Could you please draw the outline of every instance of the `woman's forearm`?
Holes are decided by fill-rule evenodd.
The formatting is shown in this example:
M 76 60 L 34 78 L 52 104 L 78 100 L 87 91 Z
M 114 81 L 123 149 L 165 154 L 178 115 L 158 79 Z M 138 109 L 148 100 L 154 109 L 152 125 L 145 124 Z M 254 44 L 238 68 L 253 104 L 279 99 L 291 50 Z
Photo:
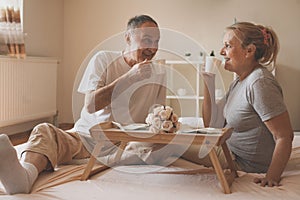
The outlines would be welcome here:
M 212 105 L 211 107 L 211 99 L 208 89 L 207 85 L 204 81 L 204 99 L 202 105 L 202 114 L 204 125 L 204 127 L 208 127 L 210 126 L 211 116 L 211 111 L 212 113 L 211 109 Z
M 273 155 L 272 160 L 266 175 L 266 178 L 270 180 L 273 180 L 279 183 L 281 176 L 286 166 L 291 154 L 292 144 L 292 140 L 288 137 L 284 138 L 280 138 L 276 140 L 276 144 Z
M 222 128 L 224 126 L 224 122 L 225 120 L 223 115 L 223 111 L 225 103 L 225 98 L 222 99 L 217 102 L 216 103 L 215 94 L 215 74 L 203 72 L 202 74 L 204 81 L 204 98 L 202 106 L 202 115 L 205 128 L 206 127 Z

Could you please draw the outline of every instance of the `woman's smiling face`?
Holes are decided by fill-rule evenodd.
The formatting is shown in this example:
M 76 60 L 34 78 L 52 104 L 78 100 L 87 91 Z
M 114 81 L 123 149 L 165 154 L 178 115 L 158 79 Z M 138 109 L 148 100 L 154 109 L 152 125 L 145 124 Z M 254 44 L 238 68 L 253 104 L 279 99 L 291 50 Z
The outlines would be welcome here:
M 225 61 L 225 65 L 224 68 L 229 71 L 238 73 L 242 68 L 245 62 L 246 56 L 246 48 L 243 48 L 241 42 L 234 31 L 232 30 L 227 30 L 224 35 L 223 40 L 224 48 L 223 46 L 220 52 L 220 54 L 224 57 Z

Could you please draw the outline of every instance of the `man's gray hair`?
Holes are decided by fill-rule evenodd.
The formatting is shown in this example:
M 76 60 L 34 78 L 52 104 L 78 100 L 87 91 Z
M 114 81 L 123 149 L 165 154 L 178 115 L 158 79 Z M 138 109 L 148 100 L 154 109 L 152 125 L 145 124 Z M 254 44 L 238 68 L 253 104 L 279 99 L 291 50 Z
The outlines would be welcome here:
M 157 25 L 158 26 L 157 22 L 151 17 L 147 15 L 138 15 L 130 19 L 129 20 L 127 24 L 127 30 L 132 29 L 138 28 L 143 24 L 146 22 L 151 22 Z

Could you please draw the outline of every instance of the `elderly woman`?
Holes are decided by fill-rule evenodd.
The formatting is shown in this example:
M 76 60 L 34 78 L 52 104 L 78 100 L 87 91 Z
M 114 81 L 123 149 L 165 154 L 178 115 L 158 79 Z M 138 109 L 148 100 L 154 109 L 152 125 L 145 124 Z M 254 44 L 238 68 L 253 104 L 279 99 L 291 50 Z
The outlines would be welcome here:
M 291 153 L 293 134 L 288 112 L 284 102 L 281 88 L 275 78 L 266 66 L 275 63 L 279 48 L 278 39 L 275 33 L 271 28 L 247 22 L 239 22 L 227 27 L 223 39 L 224 46 L 219 53 L 225 58 L 224 68 L 229 71 L 236 73 L 237 77 L 231 84 L 229 90 L 224 98 L 216 103 L 214 97 L 215 74 L 207 72 L 202 73 L 205 82 L 204 99 L 202 107 L 204 125 L 207 127 L 229 127 L 233 128 L 233 132 L 227 143 L 237 168 L 246 172 L 262 173 L 266 173 L 266 176 L 262 178 L 255 178 L 254 182 L 259 183 L 263 186 L 278 186 L 281 178 L 282 173 L 289 159 Z M 199 151 L 199 147 L 191 146 L 184 156 L 185 158 L 206 166 L 211 166 L 208 156 L 200 159 L 196 156 L 195 151 Z M 226 167 L 224 156 L 221 150 L 217 148 L 217 153 L 223 167 Z

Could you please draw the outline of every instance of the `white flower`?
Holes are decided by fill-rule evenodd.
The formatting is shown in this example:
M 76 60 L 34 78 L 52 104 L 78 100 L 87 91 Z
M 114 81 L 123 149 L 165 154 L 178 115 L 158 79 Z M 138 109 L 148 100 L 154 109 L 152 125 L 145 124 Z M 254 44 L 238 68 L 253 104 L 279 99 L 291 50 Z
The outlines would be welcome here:
M 149 113 L 145 120 L 146 123 L 150 125 L 150 126 L 149 130 L 154 133 L 158 133 L 161 131 L 168 132 L 166 133 L 171 133 L 175 132 L 180 129 L 181 124 L 182 123 L 178 122 L 178 115 L 177 115 L 173 112 L 173 108 L 172 108 L 169 106 L 165 106 L 159 105 L 153 109 L 153 113 Z
M 166 110 L 161 110 L 158 114 L 158 116 L 162 119 L 160 120 L 164 120 L 168 119 L 168 116 Z
M 174 109 L 169 106 L 165 106 L 166 111 L 167 110 L 170 110 L 171 113 L 173 110 Z
M 173 111 L 173 110 L 170 106 L 166 106 L 165 109 L 167 114 L 167 118 L 168 120 L 171 115 Z
M 161 129 L 167 132 L 169 132 L 173 126 L 173 123 L 171 121 L 167 120 L 168 121 L 163 121 L 162 126 L 161 124 Z
M 155 128 L 160 129 L 161 125 L 161 121 L 159 117 L 154 117 L 152 122 L 152 126 Z
M 174 123 L 178 121 L 178 117 L 177 114 L 173 113 L 171 117 L 171 121 Z
M 176 131 L 180 129 L 181 127 L 181 123 L 179 122 L 175 122 L 174 124 L 176 128 Z
M 160 111 L 164 110 L 164 106 L 159 106 L 153 109 L 153 113 L 156 117 L 158 115 Z
M 149 113 L 145 121 L 147 124 L 151 125 L 153 122 L 154 114 L 153 113 Z

